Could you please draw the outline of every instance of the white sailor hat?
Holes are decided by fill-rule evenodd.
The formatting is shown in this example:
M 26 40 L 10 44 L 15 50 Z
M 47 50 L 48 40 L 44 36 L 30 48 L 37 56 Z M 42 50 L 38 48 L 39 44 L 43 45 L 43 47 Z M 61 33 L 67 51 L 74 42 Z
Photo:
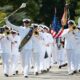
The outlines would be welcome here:
M 9 26 L 5 25 L 2 27 L 10 30 L 11 28 Z
M 49 30 L 49 29 L 46 25 L 42 25 L 43 28 Z
M 31 19 L 26 18 L 22 20 L 24 21 L 22 22 L 31 22 Z
M 33 23 L 32 22 L 31 27 L 35 29 L 35 28 L 39 28 L 39 25 L 37 23 Z
M 41 27 L 39 27 L 40 30 L 45 30 Z
M 43 28 L 41 24 L 39 24 L 38 27 L 40 30 L 43 30 Z
M 41 24 L 39 24 L 39 27 L 42 31 L 44 29 L 45 25 Z
M 49 32 L 49 29 L 46 25 L 46 27 L 43 28 L 46 28 Z
M 69 19 L 68 24 L 73 23 L 75 27 L 76 25 L 76 24 L 74 20 L 70 20 Z
M 37 26 L 37 27 L 40 26 L 36 23 L 32 23 L 31 25 L 32 27 Z
M 42 24 L 40 24 L 39 27 L 44 28 L 44 25 Z
M 42 24 L 38 25 L 43 28 L 48 28 L 46 25 Z

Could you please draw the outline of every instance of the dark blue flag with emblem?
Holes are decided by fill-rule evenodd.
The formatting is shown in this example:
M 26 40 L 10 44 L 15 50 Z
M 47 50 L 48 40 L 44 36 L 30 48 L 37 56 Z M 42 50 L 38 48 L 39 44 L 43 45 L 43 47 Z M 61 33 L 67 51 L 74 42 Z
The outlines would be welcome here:
M 56 32 L 58 32 L 60 30 L 61 26 L 60 22 L 57 17 L 56 14 L 56 9 L 55 7 L 55 12 L 52 23 L 52 29 Z

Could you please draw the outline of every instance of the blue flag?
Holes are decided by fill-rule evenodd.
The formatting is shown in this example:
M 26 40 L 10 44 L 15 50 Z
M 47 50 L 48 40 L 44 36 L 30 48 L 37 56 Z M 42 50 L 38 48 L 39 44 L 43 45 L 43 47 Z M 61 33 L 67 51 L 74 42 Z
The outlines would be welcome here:
M 56 16 L 57 15 L 54 15 L 52 23 L 52 29 L 56 32 L 58 32 L 60 30 L 61 26 L 61 25 Z

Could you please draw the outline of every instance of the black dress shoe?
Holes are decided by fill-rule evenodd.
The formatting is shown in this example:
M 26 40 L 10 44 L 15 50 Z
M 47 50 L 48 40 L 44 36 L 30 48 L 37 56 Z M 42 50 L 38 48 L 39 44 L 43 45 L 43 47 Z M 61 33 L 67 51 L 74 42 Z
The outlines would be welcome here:
M 28 76 L 23 76 L 26 78 L 28 78 Z
M 67 74 L 72 75 L 75 73 L 73 72 Z
M 8 78 L 8 74 L 4 74 L 6 78 L 7 76 Z
M 47 69 L 47 71 L 48 73 L 50 69 Z
M 62 66 L 60 64 L 59 68 L 60 70 Z
M 80 68 L 79 71 L 80 73 Z
M 65 63 L 64 66 L 67 66 L 69 64 Z
M 76 69 L 75 71 L 74 71 L 70 73 L 69 74 L 69 75 L 73 75 L 77 73 Z
M 51 69 L 51 66 L 48 68 Z
M 15 75 L 17 74 L 12 74 Z
M 64 67 L 67 66 L 67 63 L 66 63 L 60 66 Z
M 16 71 L 16 74 L 18 74 L 18 71 Z
M 35 75 L 39 75 L 38 71 L 37 73 L 36 71 Z
M 72 72 L 75 74 L 78 72 L 76 70 Z

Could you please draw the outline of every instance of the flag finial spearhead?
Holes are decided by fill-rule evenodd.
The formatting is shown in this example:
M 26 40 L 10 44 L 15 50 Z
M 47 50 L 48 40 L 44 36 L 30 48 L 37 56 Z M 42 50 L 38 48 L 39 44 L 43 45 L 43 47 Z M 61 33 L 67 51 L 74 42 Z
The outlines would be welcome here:
M 21 8 L 25 8 L 26 7 L 26 3 L 21 3 L 23 4 L 19 7 Z

